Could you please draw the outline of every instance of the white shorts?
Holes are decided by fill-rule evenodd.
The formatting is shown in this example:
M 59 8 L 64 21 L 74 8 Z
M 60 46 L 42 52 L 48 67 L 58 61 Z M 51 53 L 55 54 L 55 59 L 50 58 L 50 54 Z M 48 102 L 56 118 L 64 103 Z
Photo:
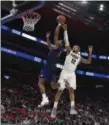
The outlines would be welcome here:
M 72 89 L 76 90 L 76 77 L 75 72 L 73 73 L 74 72 L 70 73 L 69 73 L 64 70 L 62 70 L 59 78 L 58 83 L 60 84 L 60 88 L 58 89 L 63 90 L 66 88 L 66 81 L 69 85 L 69 87 L 74 88 Z

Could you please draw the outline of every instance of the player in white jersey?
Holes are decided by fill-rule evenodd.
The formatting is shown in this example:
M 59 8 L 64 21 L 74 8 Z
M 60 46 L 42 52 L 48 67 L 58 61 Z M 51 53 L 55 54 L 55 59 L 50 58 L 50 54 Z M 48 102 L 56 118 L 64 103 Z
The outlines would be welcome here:
M 91 58 L 92 60 L 91 56 L 93 47 L 91 46 L 89 46 L 88 51 L 89 49 L 89 54 L 88 59 L 85 59 L 81 57 L 80 52 L 80 47 L 77 45 L 75 45 L 71 48 L 69 44 L 68 36 L 67 31 L 67 26 L 65 25 L 63 26 L 64 32 L 64 38 L 65 44 L 67 51 L 67 55 L 64 63 L 63 70 L 61 72 L 60 77 L 58 81 L 59 86 L 58 89 L 57 93 L 56 94 L 53 108 L 51 113 L 51 117 L 54 118 L 56 117 L 57 106 L 61 95 L 64 89 L 67 88 L 68 88 L 69 92 L 70 101 L 71 105 L 70 114 L 77 114 L 77 112 L 75 108 L 75 101 L 74 90 L 76 90 L 76 78 L 75 71 L 77 67 L 80 62 L 87 64 L 90 64 L 91 62 Z

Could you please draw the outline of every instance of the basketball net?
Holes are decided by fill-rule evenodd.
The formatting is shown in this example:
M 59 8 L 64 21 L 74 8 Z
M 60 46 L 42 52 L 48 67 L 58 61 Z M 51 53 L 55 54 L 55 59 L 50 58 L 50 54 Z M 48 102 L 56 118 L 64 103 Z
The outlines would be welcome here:
M 24 23 L 23 28 L 23 30 L 28 31 L 26 32 L 30 31 L 34 31 L 35 27 L 35 24 L 40 20 L 41 16 L 36 12 L 29 12 L 26 14 L 21 16 L 22 19 Z

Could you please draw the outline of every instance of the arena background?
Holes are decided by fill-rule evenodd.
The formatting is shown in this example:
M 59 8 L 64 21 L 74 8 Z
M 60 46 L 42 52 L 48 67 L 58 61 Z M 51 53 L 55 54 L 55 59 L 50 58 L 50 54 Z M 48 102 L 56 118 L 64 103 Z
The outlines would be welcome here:
M 17 94 L 22 91 L 21 95 L 29 98 L 31 103 L 31 97 L 34 101 L 35 107 L 37 110 L 37 105 L 41 100 L 38 85 L 37 86 L 38 81 L 38 77 L 41 67 L 43 66 L 44 60 L 46 60 L 48 52 L 49 51 L 45 43 L 46 42 L 45 35 L 47 31 L 51 31 L 52 33 L 51 39 L 53 40 L 53 34 L 57 24 L 56 17 L 60 14 L 65 15 L 67 19 L 69 39 L 71 45 L 77 44 L 81 46 L 82 55 L 87 58 L 87 49 L 88 45 L 93 45 L 94 49 L 93 54 L 92 64 L 88 65 L 84 65 L 82 64 L 78 66 L 77 73 L 77 84 L 78 88 L 76 94 L 77 104 L 81 104 L 81 99 L 85 100 L 86 95 L 90 98 L 92 105 L 97 99 L 102 101 L 102 106 L 105 102 L 106 105 L 104 106 L 108 113 L 109 109 L 109 98 L 108 100 L 109 92 L 109 2 L 98 1 L 98 2 L 89 1 L 85 3 L 81 1 L 77 2 L 77 1 L 73 2 L 63 1 L 59 2 L 55 1 L 54 2 L 50 1 L 31 1 L 33 2 L 28 1 L 24 2 L 25 1 L 19 1 L 15 2 L 19 5 L 23 3 L 25 4 L 19 7 L 18 6 L 18 11 L 17 15 L 21 13 L 25 12 L 29 9 L 41 5 L 39 9 L 33 10 L 37 12 L 42 16 L 40 20 L 35 26 L 35 30 L 32 32 L 27 32 L 22 29 L 23 25 L 23 21 L 19 18 L 14 18 L 16 15 L 10 19 L 2 21 L 1 30 L 1 62 L 2 66 L 1 73 L 2 77 L 1 81 L 2 91 L 2 103 L 5 104 L 4 98 L 5 98 L 4 93 L 9 94 L 8 101 L 10 97 L 12 102 L 15 106 L 17 105 L 21 107 L 22 103 L 20 102 L 13 102 L 19 98 Z M 12 8 L 12 2 L 6 1 L 1 1 L 1 14 L 2 18 L 7 15 Z M 52 91 L 48 83 L 46 86 L 51 99 L 51 106 L 44 108 L 50 110 L 53 103 L 52 99 L 56 91 Z M 99 119 L 92 122 L 107 125 L 108 125 L 109 121 L 109 113 L 106 118 L 107 119 L 106 124 L 103 120 L 102 123 Z M 65 57 L 65 53 L 63 53 L 58 63 L 63 65 Z M 43 122 L 42 123 L 40 119 L 39 124 L 52 124 L 56 123 L 52 121 Z M 65 91 L 66 96 L 62 98 L 66 103 L 68 100 L 68 96 Z M 63 124 L 71 124 L 68 122 L 64 123 L 64 119 L 66 115 L 61 118 Z M 61 29 L 59 38 L 63 38 L 63 30 Z M 99 8 L 102 3 L 105 6 L 103 11 Z M 6 123 L 18 123 L 11 119 Z M 77 123 L 70 119 L 73 124 L 80 124 L 79 122 Z M 98 99 L 98 97 L 104 97 L 104 103 L 102 99 Z M 6 106 L 8 109 L 14 105 L 10 104 L 10 107 Z M 16 94 L 16 99 L 11 95 Z M 79 121 L 83 124 L 83 120 Z M 11 110 L 7 113 L 12 113 Z M 27 89 L 29 85 L 30 89 Z M 61 71 L 59 67 L 59 72 Z M 44 116 L 42 119 L 46 118 Z M 56 124 L 61 124 L 60 122 Z M 48 110 L 48 114 L 50 113 Z M 99 105 L 99 103 L 96 104 Z

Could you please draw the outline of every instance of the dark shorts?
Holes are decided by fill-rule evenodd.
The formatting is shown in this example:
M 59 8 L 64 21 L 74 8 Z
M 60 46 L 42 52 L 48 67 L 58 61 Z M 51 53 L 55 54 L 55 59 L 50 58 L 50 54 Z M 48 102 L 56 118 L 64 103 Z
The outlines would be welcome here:
M 49 82 L 54 81 L 55 83 L 56 79 L 56 72 L 51 71 L 49 68 L 43 68 L 40 73 L 40 77 L 45 79 L 45 80 Z

